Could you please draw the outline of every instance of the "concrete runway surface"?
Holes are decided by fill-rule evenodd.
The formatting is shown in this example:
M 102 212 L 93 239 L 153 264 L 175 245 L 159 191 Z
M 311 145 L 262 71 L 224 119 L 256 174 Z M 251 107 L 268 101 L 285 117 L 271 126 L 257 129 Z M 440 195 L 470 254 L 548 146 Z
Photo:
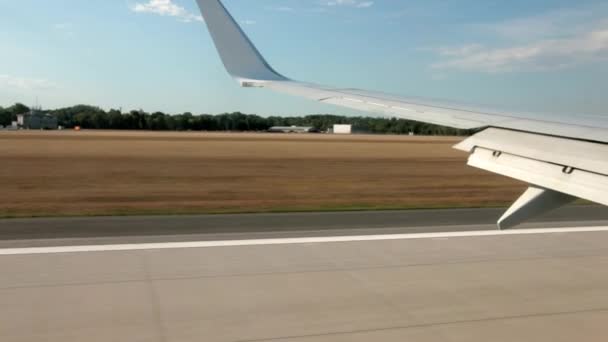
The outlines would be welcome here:
M 607 341 L 608 330 L 608 228 L 597 227 L 595 231 L 541 231 L 532 235 L 517 231 L 509 235 L 476 236 L 478 227 L 455 225 L 452 230 L 472 230 L 457 237 L 429 225 L 428 230 L 437 232 L 410 239 L 293 243 L 183 248 L 39 254 L 0 255 L 0 341 L 371 341 L 592 341 Z M 341 230 L 343 236 L 360 231 Z

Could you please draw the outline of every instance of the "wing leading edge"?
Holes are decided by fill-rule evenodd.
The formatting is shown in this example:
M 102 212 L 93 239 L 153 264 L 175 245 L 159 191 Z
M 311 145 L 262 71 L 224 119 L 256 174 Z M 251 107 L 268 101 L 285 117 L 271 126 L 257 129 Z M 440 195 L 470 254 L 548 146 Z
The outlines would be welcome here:
M 468 164 L 527 182 L 532 186 L 514 205 L 499 222 L 499 227 L 508 228 L 522 222 L 526 219 L 567 203 L 577 197 L 608 205 L 608 118 L 579 116 L 564 117 L 504 112 L 416 98 L 408 98 L 355 89 L 342 89 L 291 80 L 272 68 L 219 0 L 197 0 L 206 24 L 228 73 L 243 87 L 259 87 L 306 98 L 320 102 L 384 115 L 464 129 L 487 129 L 455 147 L 472 153 Z M 513 144 L 519 139 L 535 140 L 537 151 L 530 151 L 527 145 Z M 564 157 L 559 151 L 563 149 L 571 152 Z M 580 155 L 580 149 L 587 149 L 590 153 Z M 490 152 L 490 160 L 484 154 L 486 150 Z M 561 174 L 553 174 L 555 166 Z

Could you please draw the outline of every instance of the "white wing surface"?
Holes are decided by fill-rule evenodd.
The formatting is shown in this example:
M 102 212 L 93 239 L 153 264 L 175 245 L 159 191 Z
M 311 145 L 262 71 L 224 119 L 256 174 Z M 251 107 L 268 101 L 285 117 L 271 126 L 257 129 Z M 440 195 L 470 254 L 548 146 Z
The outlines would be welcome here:
M 568 203 L 579 197 L 608 206 L 608 117 L 568 116 L 556 116 L 514 113 L 451 104 L 447 102 L 421 100 L 356 89 L 336 88 L 292 80 L 275 71 L 266 61 L 219 0 L 197 0 L 207 26 L 226 69 L 244 87 L 261 87 L 321 102 L 389 116 L 464 129 L 485 129 L 455 147 L 471 153 L 470 165 L 524 181 L 530 184 L 530 188 L 509 210 L 498 223 L 501 228 L 508 228 L 516 225 L 531 217 Z

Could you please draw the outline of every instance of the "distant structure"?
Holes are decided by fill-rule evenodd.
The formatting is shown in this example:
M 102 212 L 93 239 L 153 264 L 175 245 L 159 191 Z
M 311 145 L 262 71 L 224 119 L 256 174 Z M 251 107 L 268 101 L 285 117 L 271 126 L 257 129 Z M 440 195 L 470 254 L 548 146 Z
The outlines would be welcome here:
M 336 134 L 352 134 L 352 125 L 339 124 L 335 124 L 333 127 L 333 133 Z
M 269 129 L 268 132 L 277 133 L 314 133 L 318 131 L 313 128 L 314 127 L 296 126 L 274 126 Z
M 54 130 L 58 129 L 58 122 L 57 118 L 49 114 L 43 112 L 38 108 L 32 108 L 29 113 L 21 114 L 17 115 L 17 127 L 21 129 L 35 129 L 50 130 Z

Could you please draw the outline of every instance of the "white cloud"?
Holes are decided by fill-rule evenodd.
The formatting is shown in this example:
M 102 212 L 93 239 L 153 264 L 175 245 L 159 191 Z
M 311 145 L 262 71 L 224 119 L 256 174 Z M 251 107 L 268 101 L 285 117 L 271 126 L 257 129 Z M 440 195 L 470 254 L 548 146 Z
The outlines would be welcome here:
M 59 34 L 65 38 L 72 38 L 76 35 L 74 31 L 73 25 L 70 23 L 58 23 L 53 25 L 53 29 Z
M 368 8 L 373 6 L 375 2 L 371 1 L 359 0 L 332 0 L 325 3 L 326 6 L 345 6 L 357 8 Z
M 150 13 L 165 16 L 175 17 L 184 22 L 203 21 L 202 16 L 197 14 L 191 13 L 185 9 L 185 8 L 174 3 L 173 0 L 150 0 L 145 3 L 135 3 L 131 8 L 134 12 L 141 13 Z
M 8 88 L 22 90 L 48 90 L 56 88 L 58 86 L 54 83 L 45 79 L 38 79 L 18 77 L 9 75 L 4 75 L 0 74 L 0 88 Z
M 563 9 L 525 18 L 519 18 L 493 24 L 474 25 L 476 28 L 490 34 L 492 43 L 488 44 L 475 43 L 452 47 L 432 48 L 442 60 L 432 65 L 433 69 L 450 69 L 491 73 L 522 71 L 537 71 L 552 70 L 571 67 L 587 63 L 608 60 L 608 22 L 602 14 L 607 12 L 608 7 L 601 6 L 596 8 L 572 9 Z
M 294 8 L 287 6 L 278 6 L 276 7 L 268 7 L 266 8 L 273 11 L 284 12 L 294 12 L 295 10 Z
M 597 8 L 580 8 L 562 9 L 554 10 L 529 17 L 519 18 L 496 23 L 479 25 L 479 29 L 500 35 L 500 37 L 512 40 L 524 41 L 532 39 L 554 38 L 558 37 L 571 35 L 575 33 L 580 33 L 591 28 L 590 26 L 597 22 L 594 19 L 597 11 L 601 12 L 605 12 L 605 8 L 599 7 Z
M 68 30 L 72 28 L 74 26 L 70 23 L 58 23 L 53 25 L 53 28 L 57 30 Z
M 339 8 L 337 7 L 363 9 L 372 7 L 375 3 L 374 1 L 366 0 L 316 0 L 317 5 L 310 7 L 300 7 L 296 8 L 288 6 L 282 6 L 266 7 L 267 10 L 282 12 L 286 12 L 293 13 L 297 12 L 302 13 L 328 13 L 330 8 Z
M 435 49 L 430 49 L 439 53 L 441 56 L 458 57 L 466 56 L 484 49 L 480 44 L 469 44 L 457 47 L 443 47 Z M 420 49 L 423 50 L 430 50 L 428 49 Z
M 490 48 L 477 45 L 473 48 L 462 47 L 453 49 L 442 49 L 438 52 L 445 57 L 451 57 L 432 66 L 437 69 L 456 69 L 468 71 L 496 72 L 552 70 L 569 67 L 592 61 L 608 60 L 608 28 L 583 33 L 570 38 L 554 39 L 546 39 L 531 43 L 502 48 Z

